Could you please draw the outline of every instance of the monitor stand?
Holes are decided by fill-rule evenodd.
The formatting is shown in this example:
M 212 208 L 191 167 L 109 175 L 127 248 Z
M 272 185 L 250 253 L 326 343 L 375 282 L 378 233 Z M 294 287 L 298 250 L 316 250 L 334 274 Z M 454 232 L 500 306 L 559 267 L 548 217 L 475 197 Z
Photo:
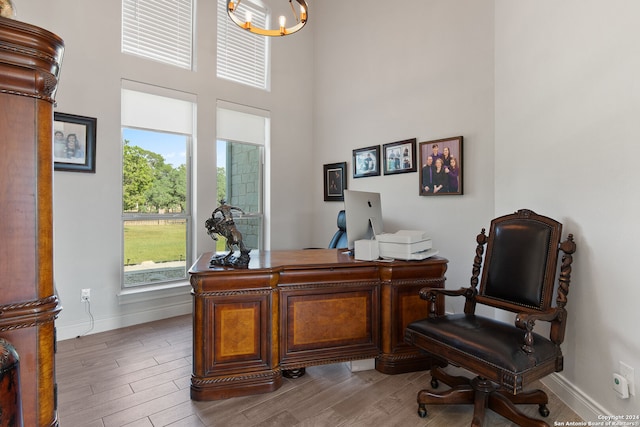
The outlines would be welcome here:
M 371 240 L 375 240 L 375 236 L 381 233 L 382 231 L 383 230 L 378 230 L 377 222 L 376 218 L 372 217 L 371 216 L 368 220 L 368 229 L 367 234 L 364 238 Z M 354 248 L 349 248 L 347 254 L 352 257 L 356 254 Z

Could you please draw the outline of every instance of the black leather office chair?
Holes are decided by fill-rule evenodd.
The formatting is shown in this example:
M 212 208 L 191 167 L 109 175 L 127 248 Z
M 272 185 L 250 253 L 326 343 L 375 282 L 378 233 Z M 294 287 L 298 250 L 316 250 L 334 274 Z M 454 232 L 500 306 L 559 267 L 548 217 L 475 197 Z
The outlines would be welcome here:
M 440 380 L 453 388 L 442 392 L 423 390 L 418 393 L 418 415 L 427 417 L 427 404 L 474 404 L 473 426 L 482 426 L 487 407 L 521 426 L 548 426 L 542 420 L 525 416 L 513 404 L 538 404 L 541 416 L 549 416 L 547 396 L 543 390 L 524 391 L 531 383 L 549 374 L 563 370 L 563 357 L 560 346 L 564 338 L 567 313 L 565 308 L 570 281 L 572 257 L 576 247 L 571 234 L 560 244 L 562 223 L 527 210 L 520 210 L 513 214 L 493 219 L 488 237 L 483 228 L 478 237 L 470 287 L 453 290 L 424 288 L 420 292 L 421 297 L 432 302 L 429 317 L 409 324 L 405 331 L 405 341 L 454 365 L 464 368 L 478 376 L 470 380 L 466 377 L 449 375 L 436 365 L 431 368 L 431 387 L 437 388 Z M 466 297 L 464 313 L 440 316 L 436 316 L 435 303 L 439 295 Z M 516 313 L 514 325 L 474 314 L 477 303 Z M 549 338 L 533 332 L 536 321 L 550 322 Z M 552 303 L 559 252 L 563 251 L 556 302 Z M 485 243 L 488 250 L 482 264 Z M 480 289 L 476 288 L 480 276 Z
M 346 229 L 346 215 L 345 210 L 341 210 L 338 214 L 337 219 L 337 223 L 338 229 L 332 238 L 329 244 L 328 248 L 348 248 L 348 243 Z

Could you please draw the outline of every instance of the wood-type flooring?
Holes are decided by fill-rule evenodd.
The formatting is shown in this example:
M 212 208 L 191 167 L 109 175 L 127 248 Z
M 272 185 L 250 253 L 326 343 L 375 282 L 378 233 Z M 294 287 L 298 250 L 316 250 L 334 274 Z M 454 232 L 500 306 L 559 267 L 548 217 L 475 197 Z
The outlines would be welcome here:
M 428 407 L 429 416 L 422 420 L 417 414 L 416 394 L 420 389 L 429 387 L 430 376 L 428 371 L 396 375 L 386 375 L 373 370 L 352 372 L 347 363 L 308 367 L 303 378 L 285 379 L 281 388 L 272 393 L 207 402 L 190 401 L 190 378 L 192 370 L 192 318 L 187 315 L 58 342 L 56 361 L 59 418 L 61 427 L 103 427 L 216 426 L 233 427 L 354 426 L 373 427 L 388 426 L 409 427 L 413 426 L 454 427 L 470 426 L 473 408 L 465 405 Z M 554 422 L 581 421 L 579 417 L 550 392 L 550 416 L 544 420 L 553 427 Z M 489 411 L 485 422 L 490 426 L 512 426 L 511 422 Z M 528 415 L 537 415 L 537 408 L 534 404 L 524 409 Z

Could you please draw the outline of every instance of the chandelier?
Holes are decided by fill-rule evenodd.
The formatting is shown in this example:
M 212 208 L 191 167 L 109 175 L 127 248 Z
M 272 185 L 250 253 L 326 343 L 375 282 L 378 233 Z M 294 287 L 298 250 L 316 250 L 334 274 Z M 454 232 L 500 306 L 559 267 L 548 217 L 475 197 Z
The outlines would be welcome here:
M 295 0 L 299 4 L 298 12 L 293 4 L 292 0 L 288 0 L 295 19 L 295 26 L 287 27 L 286 17 L 282 15 L 279 18 L 279 29 L 271 29 L 261 28 L 252 24 L 251 19 L 251 13 L 247 12 L 244 21 L 236 16 L 236 11 L 242 0 L 227 0 L 227 13 L 232 21 L 241 28 L 253 33 L 265 36 L 283 36 L 292 34 L 298 31 L 304 27 L 307 21 L 307 14 L 308 8 L 305 0 Z

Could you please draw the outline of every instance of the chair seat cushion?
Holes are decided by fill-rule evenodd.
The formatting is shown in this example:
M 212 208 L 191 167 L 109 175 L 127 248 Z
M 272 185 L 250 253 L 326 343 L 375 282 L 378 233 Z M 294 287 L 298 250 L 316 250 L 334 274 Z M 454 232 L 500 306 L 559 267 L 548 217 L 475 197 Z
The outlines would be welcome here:
M 457 314 L 445 316 L 422 319 L 409 324 L 407 330 L 420 334 L 441 344 L 515 374 L 518 374 L 556 358 L 561 355 L 559 347 L 543 336 L 534 333 L 533 354 L 528 354 L 521 348 L 524 342 L 525 331 L 513 325 L 476 315 Z

